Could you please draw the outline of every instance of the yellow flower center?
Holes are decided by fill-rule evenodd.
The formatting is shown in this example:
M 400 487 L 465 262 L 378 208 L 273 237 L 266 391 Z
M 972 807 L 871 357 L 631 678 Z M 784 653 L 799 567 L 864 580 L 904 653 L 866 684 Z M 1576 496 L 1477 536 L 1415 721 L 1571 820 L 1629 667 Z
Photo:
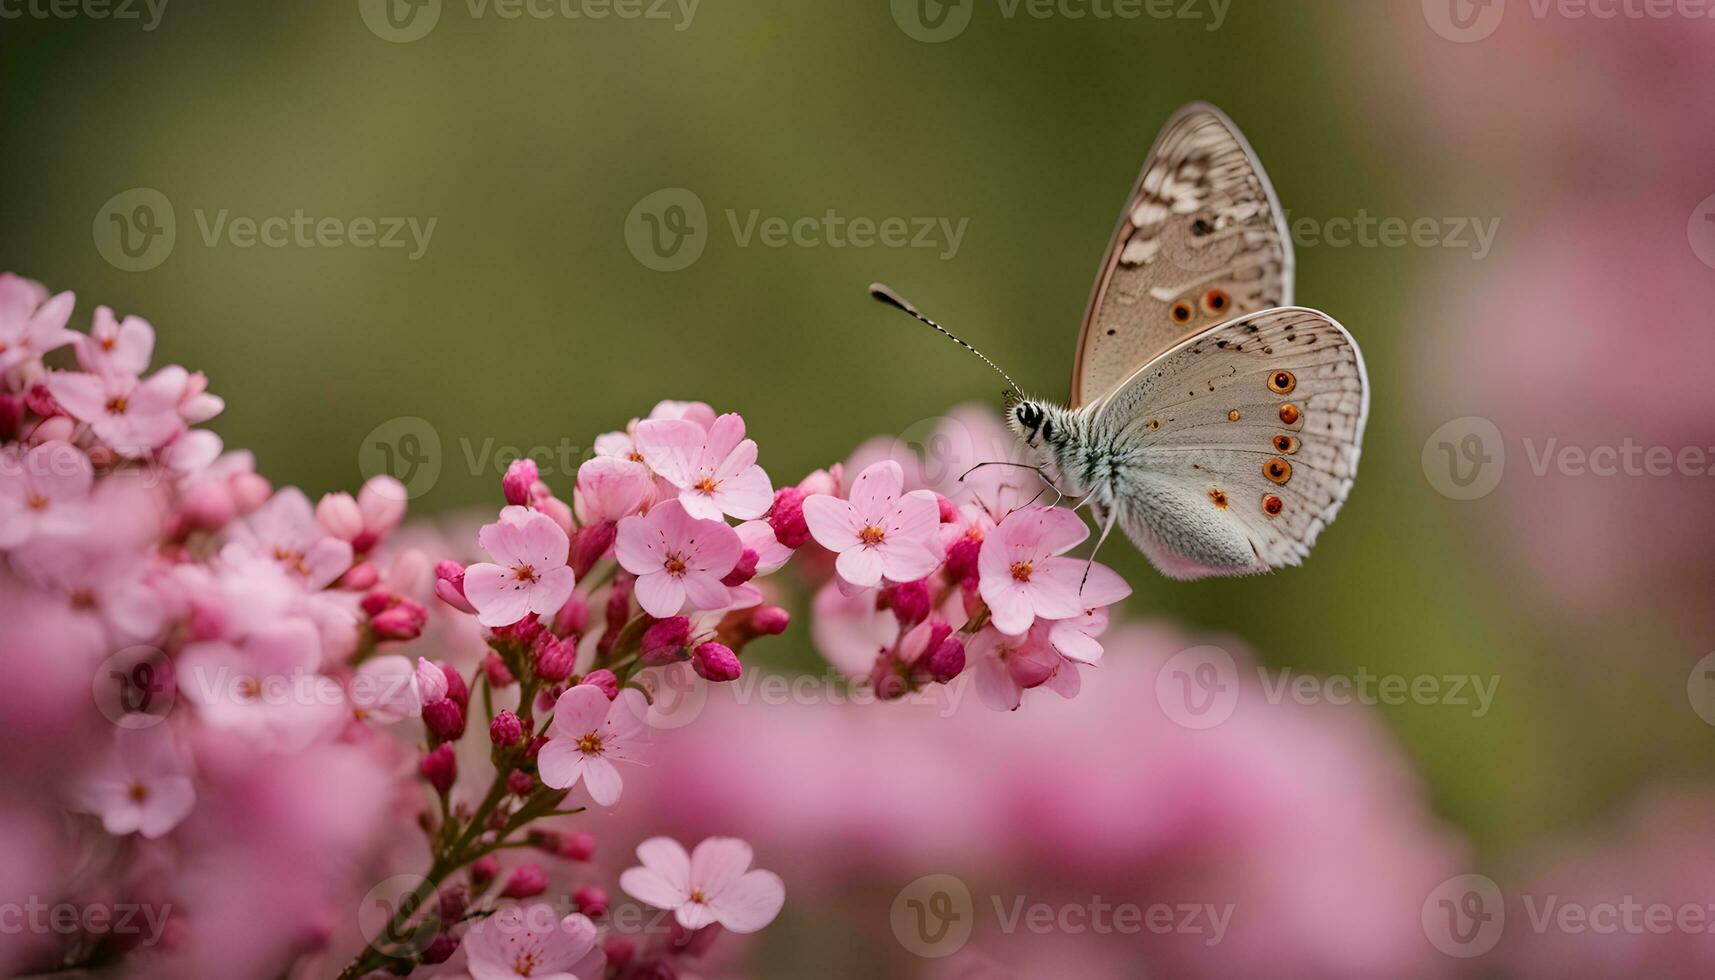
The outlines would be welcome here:
M 122 415 L 126 413 L 128 409 L 128 399 L 124 396 L 116 396 L 108 400 L 105 407 L 109 414 L 118 415 Z
M 683 559 L 676 555 L 669 555 L 664 564 L 665 571 L 674 576 L 681 576 L 686 572 L 688 565 Z
M 515 579 L 519 581 L 528 582 L 535 582 L 538 577 L 532 565 L 525 564 L 516 567 L 514 570 Z
M 516 959 L 513 965 L 513 969 L 516 975 L 522 977 L 531 977 L 541 962 L 538 952 L 533 951 L 520 954 Z
M 26 504 L 30 509 L 39 511 L 44 510 L 49 506 L 49 500 L 44 495 L 33 493 L 26 498 Z
M 147 798 L 149 794 L 148 787 L 141 783 L 136 783 L 129 790 L 129 794 L 130 799 L 138 803 L 144 802 Z
M 694 485 L 694 489 L 705 494 L 713 494 L 718 489 L 719 483 L 712 478 L 705 478 Z
M 1033 572 L 1033 565 L 1029 562 L 1017 562 L 1012 565 L 1010 569 L 1011 574 L 1015 581 L 1022 582 L 1028 582 Z
M 885 537 L 885 529 L 875 525 L 868 525 L 861 529 L 858 535 L 861 543 L 866 546 L 873 546 L 882 543 Z
M 603 749 L 603 741 L 597 733 L 591 732 L 580 738 L 578 742 L 578 747 L 580 752 L 587 755 L 600 754 Z

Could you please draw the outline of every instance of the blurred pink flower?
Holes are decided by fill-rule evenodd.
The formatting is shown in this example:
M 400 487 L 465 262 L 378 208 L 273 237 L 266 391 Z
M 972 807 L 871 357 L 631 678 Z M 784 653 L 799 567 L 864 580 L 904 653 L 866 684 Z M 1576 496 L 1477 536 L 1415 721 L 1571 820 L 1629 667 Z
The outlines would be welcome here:
M 740 935 L 759 931 L 775 919 L 784 903 L 784 883 L 771 871 L 750 869 L 754 854 L 749 844 L 737 838 L 710 837 L 700 842 L 689 856 L 677 841 L 662 836 L 640 842 L 635 852 L 643 865 L 626 870 L 620 877 L 621 887 L 631 896 L 654 907 L 673 911 L 679 924 L 692 931 L 715 923 Z
M 44 354 L 74 342 L 78 335 L 66 329 L 76 299 L 71 292 L 61 292 L 50 299 L 41 284 L 8 273 L 0 274 L 0 375 Z
M 316 518 L 315 511 L 307 496 L 295 487 L 285 487 L 274 493 L 269 500 L 243 520 L 234 523 L 229 530 L 229 538 L 246 546 L 259 556 L 270 557 L 307 590 L 318 590 L 331 584 L 351 566 L 353 555 L 352 544 L 329 534 Z
M 136 729 L 116 728 L 112 756 L 77 786 L 75 793 L 81 808 L 100 817 L 107 833 L 120 837 L 136 832 L 149 839 L 159 838 L 172 830 L 192 812 L 196 800 L 191 761 L 167 726 Z
M 523 976 L 536 980 L 601 980 L 606 960 L 598 941 L 597 929 L 588 917 L 574 913 L 556 921 L 553 907 L 543 904 L 524 907 L 508 906 L 471 928 L 463 940 L 472 980 L 514 980 Z
M 183 390 L 183 376 L 163 369 L 145 381 L 128 374 L 88 374 L 65 371 L 50 372 L 46 383 L 55 400 L 73 417 L 89 425 L 103 442 L 120 455 L 130 458 L 142 457 L 170 442 L 183 429 L 184 423 L 179 414 L 178 403 Z
M 0 454 L 0 549 L 15 547 L 26 542 L 37 529 L 59 518 L 76 518 L 75 508 L 88 498 L 93 482 L 93 469 L 86 455 L 72 444 L 51 440 L 31 448 L 20 455 Z
M 89 333 L 76 337 L 76 354 L 79 365 L 87 372 L 98 374 L 107 373 L 139 376 L 147 369 L 153 354 L 155 336 L 152 326 L 140 316 L 127 316 L 122 320 L 117 319 L 110 308 L 104 305 L 96 307 Z

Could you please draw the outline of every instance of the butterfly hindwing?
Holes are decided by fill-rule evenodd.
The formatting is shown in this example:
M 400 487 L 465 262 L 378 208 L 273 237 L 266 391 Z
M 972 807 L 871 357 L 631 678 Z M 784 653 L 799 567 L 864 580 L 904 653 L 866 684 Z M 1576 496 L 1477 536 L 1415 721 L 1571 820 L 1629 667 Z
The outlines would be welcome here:
M 1292 303 L 1293 254 L 1278 202 L 1260 163 L 1234 124 L 1214 106 L 1196 102 L 1179 110 L 1159 134 L 1120 219 L 1097 278 L 1084 319 L 1074 371 L 1070 404 L 1075 408 L 1104 396 L 1143 364 L 1189 335 L 1232 316 Z
M 1162 572 L 1180 578 L 1256 573 L 1299 563 L 1344 502 L 1354 480 L 1368 405 L 1368 385 L 1360 350 L 1345 329 L 1327 315 L 1300 307 L 1257 312 L 1210 328 L 1181 343 L 1141 369 L 1092 409 L 1094 437 L 1111 446 L 1115 462 L 1111 495 L 1123 530 Z

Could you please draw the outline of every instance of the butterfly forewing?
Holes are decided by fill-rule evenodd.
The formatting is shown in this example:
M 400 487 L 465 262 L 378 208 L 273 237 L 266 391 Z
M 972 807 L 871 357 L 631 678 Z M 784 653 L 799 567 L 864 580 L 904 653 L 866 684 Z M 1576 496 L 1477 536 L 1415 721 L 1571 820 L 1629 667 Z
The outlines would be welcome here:
M 1269 181 L 1243 136 L 1226 116 L 1212 106 L 1195 102 L 1176 113 L 1159 135 L 1121 217 L 1093 289 L 1082 328 L 1072 383 L 1071 406 L 1076 407 L 1106 395 L 1145 363 L 1184 338 L 1232 316 L 1292 303 L 1293 255 L 1279 206 Z
M 1116 464 L 1113 499 L 1123 530 L 1160 570 L 1176 577 L 1247 574 L 1299 563 L 1344 502 L 1355 477 L 1368 403 L 1368 385 L 1360 350 L 1345 329 L 1325 314 L 1300 307 L 1266 310 L 1211 327 L 1144 366 L 1093 408 L 1095 432 L 1111 446 Z

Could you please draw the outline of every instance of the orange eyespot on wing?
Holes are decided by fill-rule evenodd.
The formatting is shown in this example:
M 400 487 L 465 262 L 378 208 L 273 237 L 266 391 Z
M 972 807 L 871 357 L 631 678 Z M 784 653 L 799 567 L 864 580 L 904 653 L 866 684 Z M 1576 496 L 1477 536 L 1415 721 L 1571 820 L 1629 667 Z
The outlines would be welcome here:
M 1201 296 L 1200 305 L 1204 312 L 1211 315 L 1225 315 L 1232 307 L 1232 300 L 1228 293 L 1220 289 L 1210 289 Z
M 1283 404 L 1279 410 L 1279 417 L 1281 422 L 1286 425 L 1296 425 L 1302 417 L 1300 410 L 1294 405 L 1290 404 Z
M 1229 501 L 1226 493 L 1219 488 L 1211 488 L 1207 494 L 1217 509 L 1225 510 L 1228 506 Z
M 1271 374 L 1268 381 L 1268 386 L 1270 390 L 1278 394 L 1284 394 L 1293 390 L 1296 385 L 1295 375 L 1290 371 L 1280 370 Z
M 1193 317 L 1195 312 L 1191 304 L 1183 299 L 1174 303 L 1170 311 L 1170 316 L 1175 323 L 1182 324 L 1189 323 Z
M 1263 471 L 1266 478 L 1277 484 L 1283 485 L 1291 479 L 1292 473 L 1292 467 L 1285 459 L 1276 457 L 1266 462 L 1263 467 Z
M 1262 506 L 1264 513 L 1271 517 L 1278 516 L 1283 510 L 1283 501 L 1279 496 L 1272 494 L 1264 495 Z
M 1285 455 L 1289 455 L 1297 451 L 1300 444 L 1297 438 L 1286 434 L 1279 434 L 1274 437 L 1272 443 L 1276 452 Z

